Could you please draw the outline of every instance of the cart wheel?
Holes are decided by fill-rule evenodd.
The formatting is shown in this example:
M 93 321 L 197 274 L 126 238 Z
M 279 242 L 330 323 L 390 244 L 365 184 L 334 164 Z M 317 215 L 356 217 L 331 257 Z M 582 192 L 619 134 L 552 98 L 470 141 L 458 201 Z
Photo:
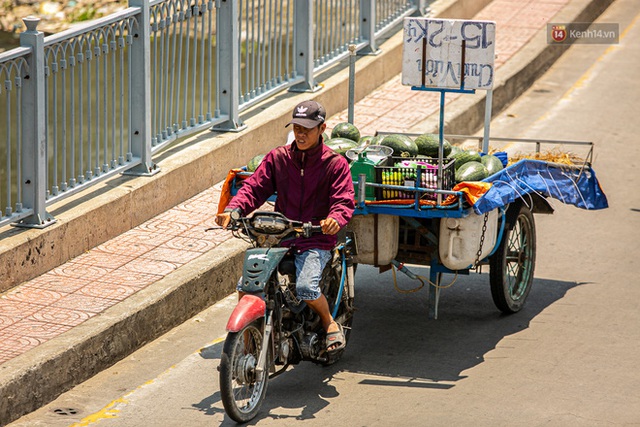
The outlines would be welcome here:
M 535 224 L 533 214 L 526 205 L 519 203 L 511 206 L 507 213 L 507 222 L 502 239 L 497 250 L 490 258 L 490 282 L 492 297 L 497 308 L 507 314 L 518 312 L 522 307 L 530 291 L 534 275 L 536 248 L 536 241 Z

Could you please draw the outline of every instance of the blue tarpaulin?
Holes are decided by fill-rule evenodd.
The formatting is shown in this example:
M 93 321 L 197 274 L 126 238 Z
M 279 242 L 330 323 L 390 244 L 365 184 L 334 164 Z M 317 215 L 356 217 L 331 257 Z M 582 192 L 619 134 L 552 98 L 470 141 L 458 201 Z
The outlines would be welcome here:
M 596 177 L 594 170 L 587 166 L 581 169 L 564 166 L 559 164 L 536 160 L 530 160 L 524 159 L 487 178 L 483 182 L 490 182 L 492 186 L 472 207 L 477 214 L 483 214 L 496 208 L 504 206 L 527 194 L 538 193 L 546 197 L 552 197 L 566 204 L 570 204 L 580 208 L 592 210 L 608 208 L 608 204 L 606 196 L 602 190 Z

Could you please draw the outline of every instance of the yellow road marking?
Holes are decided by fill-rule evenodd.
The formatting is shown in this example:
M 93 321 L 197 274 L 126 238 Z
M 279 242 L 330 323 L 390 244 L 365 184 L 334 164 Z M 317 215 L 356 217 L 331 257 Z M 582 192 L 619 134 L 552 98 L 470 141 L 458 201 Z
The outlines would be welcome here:
M 99 422 L 105 419 L 110 419 L 117 418 L 123 407 L 129 404 L 129 397 L 139 390 L 151 384 L 152 384 L 175 368 L 175 364 L 162 373 L 156 378 L 148 381 L 121 397 L 112 401 L 100 410 L 83 418 L 80 422 L 72 424 L 68 427 L 85 427 Z M 224 336 L 217 338 L 207 345 L 207 346 L 215 345 L 225 340 L 226 336 L 225 334 Z M 199 353 L 205 348 L 202 348 L 197 352 Z
M 114 408 L 121 404 L 128 405 L 128 400 L 124 397 L 122 397 L 113 401 L 106 406 L 101 410 L 82 419 L 80 422 L 72 424 L 70 427 L 85 427 L 91 424 L 96 423 L 104 419 L 116 418 L 121 410 Z

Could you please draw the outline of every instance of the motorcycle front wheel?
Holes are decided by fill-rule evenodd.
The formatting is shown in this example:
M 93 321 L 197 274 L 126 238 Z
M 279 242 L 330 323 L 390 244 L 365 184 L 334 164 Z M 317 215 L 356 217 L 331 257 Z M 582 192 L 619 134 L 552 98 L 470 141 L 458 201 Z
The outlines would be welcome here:
M 263 346 L 262 322 L 258 320 L 248 325 L 240 331 L 228 334 L 224 344 L 220 365 L 220 387 L 221 397 L 226 413 L 236 422 L 243 423 L 253 419 L 257 414 L 266 395 L 269 361 L 265 361 L 265 365 L 258 369 L 258 359 Z

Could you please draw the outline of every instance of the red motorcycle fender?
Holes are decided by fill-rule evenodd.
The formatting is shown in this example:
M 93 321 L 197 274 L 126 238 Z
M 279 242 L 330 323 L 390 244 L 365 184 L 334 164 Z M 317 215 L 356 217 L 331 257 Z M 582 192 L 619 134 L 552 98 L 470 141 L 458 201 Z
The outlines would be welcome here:
M 253 321 L 265 315 L 266 304 L 263 299 L 254 295 L 245 295 L 238 303 L 231 315 L 228 321 L 226 328 L 227 332 L 237 332 Z

